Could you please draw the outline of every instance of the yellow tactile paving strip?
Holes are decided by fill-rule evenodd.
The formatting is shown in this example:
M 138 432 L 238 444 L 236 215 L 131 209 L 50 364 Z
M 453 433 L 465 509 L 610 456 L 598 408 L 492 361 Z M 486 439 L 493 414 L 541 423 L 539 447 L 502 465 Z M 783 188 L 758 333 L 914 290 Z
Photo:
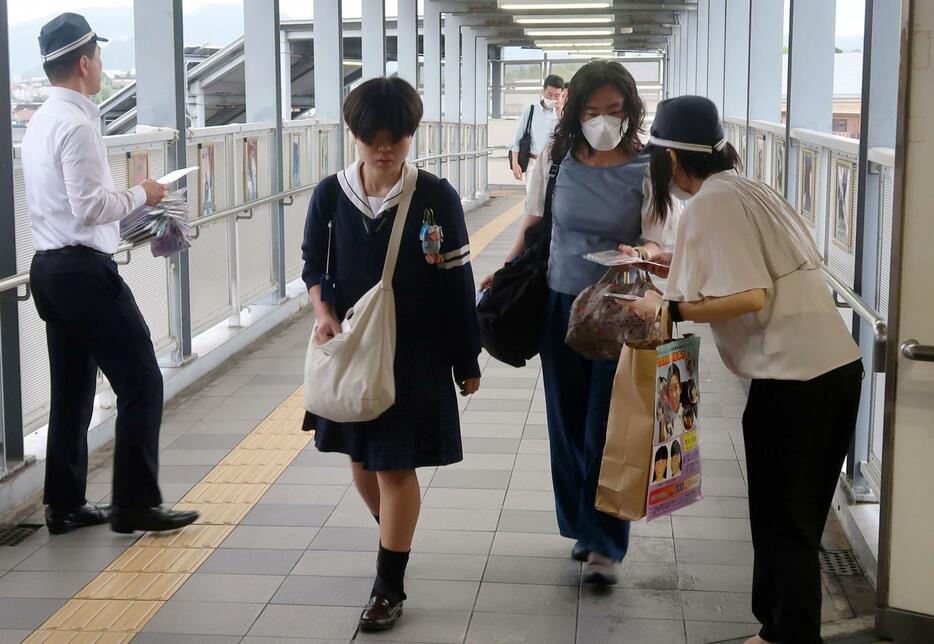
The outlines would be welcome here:
M 144 535 L 27 638 L 26 643 L 73 643 L 116 644 L 130 641 L 226 538 L 312 438 L 312 433 L 302 433 L 299 429 L 304 411 L 300 388 L 281 404 L 175 505 L 175 509 L 198 509 L 202 516 L 196 524 L 176 533 Z
M 485 248 L 487 245 L 498 237 L 511 225 L 523 215 L 525 204 L 524 199 L 514 206 L 503 212 L 476 232 L 470 235 L 471 252 L 474 257 L 478 256 Z
M 311 440 L 314 434 L 298 431 L 305 412 L 300 387 L 271 413 L 173 507 L 180 510 L 193 509 L 202 513 L 197 523 L 179 532 L 168 534 L 146 534 L 114 561 L 26 639 L 25 644 L 120 644 L 131 640 L 226 538 Z M 522 215 L 524 203 L 520 203 L 496 217 L 471 236 L 474 257 Z

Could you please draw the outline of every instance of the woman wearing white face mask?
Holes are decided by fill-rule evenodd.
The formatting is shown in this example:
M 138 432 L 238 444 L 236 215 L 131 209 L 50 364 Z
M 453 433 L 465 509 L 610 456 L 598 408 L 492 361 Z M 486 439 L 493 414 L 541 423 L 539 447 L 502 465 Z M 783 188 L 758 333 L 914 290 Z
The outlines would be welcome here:
M 632 76 L 619 62 L 596 61 L 583 66 L 572 79 L 567 101 L 551 146 L 545 148 L 533 172 L 523 229 L 508 259 L 524 250 L 524 230 L 542 218 L 546 191 L 554 160 L 559 161 L 552 201 L 553 226 L 547 279 L 549 291 L 540 336 L 555 499 L 560 533 L 577 541 L 571 556 L 585 563 L 584 580 L 591 583 L 612 584 L 617 580 L 616 564 L 624 558 L 628 547 L 629 523 L 595 510 L 594 504 L 616 362 L 587 360 L 564 344 L 571 306 L 577 294 L 600 279 L 606 269 L 582 258 L 587 253 L 623 247 L 627 252 L 646 256 L 660 253 L 672 240 L 673 225 L 653 215 L 648 188 L 648 157 L 642 154 L 638 137 L 645 111 Z

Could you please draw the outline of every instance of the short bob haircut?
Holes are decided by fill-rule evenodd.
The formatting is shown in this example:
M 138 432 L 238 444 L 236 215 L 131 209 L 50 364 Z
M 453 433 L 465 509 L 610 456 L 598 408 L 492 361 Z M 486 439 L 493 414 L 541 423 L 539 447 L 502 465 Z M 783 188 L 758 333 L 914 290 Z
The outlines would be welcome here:
M 391 131 L 393 143 L 415 134 L 423 114 L 423 104 L 417 91 L 405 80 L 396 77 L 390 78 L 381 77 L 368 80 L 357 87 L 346 97 L 343 106 L 344 119 L 355 138 L 369 145 L 379 131 Z
M 59 83 L 67 81 L 72 75 L 78 62 L 82 57 L 86 56 L 90 59 L 94 58 L 98 46 L 97 41 L 93 40 L 72 51 L 65 54 L 60 57 L 48 62 L 43 63 L 43 69 L 47 77 L 51 83 Z

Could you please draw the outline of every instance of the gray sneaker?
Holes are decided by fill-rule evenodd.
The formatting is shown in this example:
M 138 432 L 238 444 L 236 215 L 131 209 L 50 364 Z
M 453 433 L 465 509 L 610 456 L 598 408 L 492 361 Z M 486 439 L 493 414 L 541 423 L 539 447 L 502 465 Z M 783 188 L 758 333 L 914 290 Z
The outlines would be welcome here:
M 618 567 L 617 562 L 599 553 L 591 552 L 586 562 L 583 566 L 583 582 L 600 586 L 605 586 L 616 585 L 618 582 Z

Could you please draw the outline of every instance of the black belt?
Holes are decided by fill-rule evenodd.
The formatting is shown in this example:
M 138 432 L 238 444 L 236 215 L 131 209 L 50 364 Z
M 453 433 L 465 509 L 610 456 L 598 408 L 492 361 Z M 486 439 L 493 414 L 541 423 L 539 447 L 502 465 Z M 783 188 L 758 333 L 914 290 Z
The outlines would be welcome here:
M 98 256 L 110 258 L 111 255 L 95 249 L 85 246 L 76 245 L 55 249 L 35 251 L 37 255 L 49 256 L 66 255 Z

